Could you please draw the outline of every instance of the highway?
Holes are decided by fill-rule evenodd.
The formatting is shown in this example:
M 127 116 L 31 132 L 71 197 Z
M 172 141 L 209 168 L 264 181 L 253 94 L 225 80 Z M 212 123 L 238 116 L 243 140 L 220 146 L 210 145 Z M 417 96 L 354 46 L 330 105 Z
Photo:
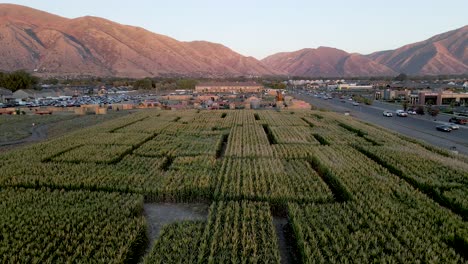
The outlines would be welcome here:
M 367 105 L 361 104 L 358 106 L 354 106 L 351 101 L 347 100 L 343 101 L 337 98 L 325 100 L 302 92 L 289 91 L 291 95 L 298 99 L 303 100 L 317 107 L 341 113 L 349 111 L 350 115 L 367 122 L 384 127 L 410 137 L 412 137 L 443 148 L 448 149 L 455 147 L 458 152 L 468 155 L 468 126 L 464 126 L 460 125 L 460 129 L 447 132 L 437 131 L 435 127 L 444 123 L 448 123 L 450 116 L 443 114 L 438 115 L 435 119 L 427 114 L 423 116 L 413 115 L 406 117 L 396 117 L 395 110 L 402 108 L 395 105 L 374 101 L 373 105 Z M 393 111 L 393 117 L 386 117 L 382 115 L 384 110 Z

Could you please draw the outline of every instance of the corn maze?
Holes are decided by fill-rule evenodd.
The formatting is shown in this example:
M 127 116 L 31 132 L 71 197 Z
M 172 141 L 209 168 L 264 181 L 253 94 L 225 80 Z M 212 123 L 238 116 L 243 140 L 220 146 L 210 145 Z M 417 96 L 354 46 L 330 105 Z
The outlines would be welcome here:
M 141 111 L 51 140 L 1 154 L 0 159 L 0 262 L 5 263 L 284 263 L 274 224 L 274 217 L 286 217 L 291 233 L 289 239 L 298 263 L 468 263 L 468 159 L 359 121 L 332 113 L 315 111 L 188 111 Z M 207 221 L 185 221 L 166 225 L 152 247 L 148 249 L 147 224 L 143 209 L 145 203 L 169 202 L 176 203 L 202 202 L 210 204 Z

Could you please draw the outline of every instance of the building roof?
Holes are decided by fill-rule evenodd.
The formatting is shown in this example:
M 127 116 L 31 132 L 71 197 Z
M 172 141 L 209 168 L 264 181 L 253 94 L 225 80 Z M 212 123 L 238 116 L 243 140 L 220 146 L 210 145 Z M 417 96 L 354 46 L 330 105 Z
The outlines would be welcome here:
M 210 87 L 227 86 L 243 86 L 241 87 L 250 86 L 262 86 L 264 85 L 254 82 L 205 82 L 207 83 L 202 83 L 195 85 L 198 86 L 206 86 Z
M 30 89 L 20 89 L 16 91 L 12 94 L 16 94 L 22 92 L 23 92 L 29 95 L 33 95 L 38 93 L 39 91 L 34 90 Z
M 244 101 L 248 102 L 255 101 L 259 101 L 260 99 L 259 98 L 255 96 L 252 96 L 248 98 Z
M 13 94 L 12 91 L 2 87 L 0 87 L 0 95 L 7 96 L 11 96 Z

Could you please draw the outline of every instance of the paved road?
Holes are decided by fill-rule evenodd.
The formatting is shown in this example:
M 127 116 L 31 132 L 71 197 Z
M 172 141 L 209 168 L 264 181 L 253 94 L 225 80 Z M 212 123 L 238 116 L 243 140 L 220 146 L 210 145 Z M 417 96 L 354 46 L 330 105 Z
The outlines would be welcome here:
M 442 115 L 437 116 L 435 121 L 432 117 L 426 116 L 417 116 L 399 117 L 395 115 L 392 117 L 383 117 L 383 110 L 394 111 L 400 107 L 380 102 L 376 102 L 371 106 L 362 105 L 356 106 L 352 105 L 351 101 L 342 102 L 338 99 L 333 99 L 325 100 L 321 98 L 316 98 L 311 95 L 292 93 L 296 98 L 306 101 L 319 108 L 323 108 L 339 112 L 350 111 L 351 115 L 367 122 L 375 124 L 398 132 L 404 135 L 419 139 L 440 147 L 448 149 L 454 147 L 461 153 L 468 155 L 468 126 L 460 126 L 460 130 L 455 130 L 449 133 L 438 131 L 434 128 L 441 123 L 448 123 L 449 115 Z

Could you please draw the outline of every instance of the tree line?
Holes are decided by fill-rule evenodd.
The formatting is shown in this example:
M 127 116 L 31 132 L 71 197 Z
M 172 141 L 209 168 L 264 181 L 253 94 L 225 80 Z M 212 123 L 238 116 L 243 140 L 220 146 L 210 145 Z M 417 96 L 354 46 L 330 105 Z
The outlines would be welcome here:
M 57 78 L 53 77 L 45 78 L 40 78 L 22 70 L 9 73 L 0 72 L 0 87 L 6 88 L 14 92 L 20 89 L 41 89 L 40 85 L 65 86 L 70 85 L 75 86 L 113 86 L 117 87 L 122 86 L 132 86 L 136 89 L 161 91 L 166 90 L 182 89 L 187 90 L 194 90 L 196 85 L 201 82 L 207 81 L 212 82 L 253 82 L 262 83 L 267 87 L 278 89 L 285 89 L 286 85 L 282 81 L 284 80 L 278 77 L 262 78 L 233 77 L 227 78 L 199 78 L 195 79 L 191 78 L 163 77 L 148 77 L 140 79 L 125 78 L 119 77 L 98 77 L 88 76 L 81 78 Z
M 16 72 L 6 73 L 0 72 L 0 87 L 1 87 L 5 88 L 14 92 L 20 89 L 32 89 L 37 88 L 37 84 L 38 84 L 40 80 L 39 78 L 28 73 L 24 71 L 14 71 Z
M 155 90 L 163 90 L 180 89 L 193 90 L 198 82 L 197 80 L 193 79 L 158 78 L 145 78 L 141 79 L 119 78 L 107 78 L 93 77 L 81 79 L 62 79 L 52 78 L 42 79 L 32 75 L 25 71 L 21 70 L 9 73 L 0 72 L 0 86 L 14 92 L 20 89 L 40 89 L 39 84 L 56 85 L 84 85 L 97 86 L 101 85 L 124 86 L 132 86 L 136 89 Z

